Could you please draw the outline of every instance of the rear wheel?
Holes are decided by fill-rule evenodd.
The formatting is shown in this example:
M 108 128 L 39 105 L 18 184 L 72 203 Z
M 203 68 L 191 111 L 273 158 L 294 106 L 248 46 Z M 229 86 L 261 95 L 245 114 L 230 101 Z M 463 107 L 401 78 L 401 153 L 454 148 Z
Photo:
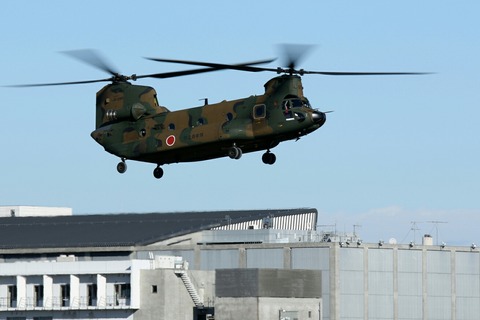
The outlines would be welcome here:
M 242 155 L 242 151 L 239 147 L 233 146 L 228 151 L 228 156 L 232 159 L 240 159 Z
M 122 174 L 126 172 L 127 168 L 127 166 L 124 160 L 123 160 L 117 164 L 117 171 Z

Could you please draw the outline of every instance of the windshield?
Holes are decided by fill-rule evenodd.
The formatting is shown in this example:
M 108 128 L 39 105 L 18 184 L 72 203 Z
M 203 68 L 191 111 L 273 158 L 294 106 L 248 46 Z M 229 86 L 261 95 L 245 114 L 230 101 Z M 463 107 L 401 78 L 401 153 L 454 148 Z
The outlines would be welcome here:
M 287 109 L 299 107 L 311 108 L 310 104 L 308 100 L 309 99 L 304 98 L 304 100 L 301 100 L 300 98 L 294 97 L 296 98 L 285 98 L 282 105 L 284 110 L 289 110 Z

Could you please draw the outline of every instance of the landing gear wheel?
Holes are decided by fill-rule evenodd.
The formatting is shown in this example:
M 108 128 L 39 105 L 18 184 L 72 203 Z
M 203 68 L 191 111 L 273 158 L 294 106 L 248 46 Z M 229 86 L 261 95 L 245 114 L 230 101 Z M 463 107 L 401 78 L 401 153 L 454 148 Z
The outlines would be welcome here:
M 275 164 L 276 158 L 275 154 L 274 154 L 269 151 L 268 151 L 262 155 L 262 159 L 263 163 L 271 165 Z
M 122 158 L 122 161 L 117 164 L 117 171 L 122 174 L 126 172 L 127 168 L 127 166 L 124 160 Z
M 156 179 L 158 179 L 162 178 L 162 177 L 164 173 L 163 169 L 159 166 L 158 166 L 154 169 L 153 174 Z
M 239 147 L 233 146 L 228 151 L 228 156 L 232 159 L 240 159 L 242 155 L 242 151 Z

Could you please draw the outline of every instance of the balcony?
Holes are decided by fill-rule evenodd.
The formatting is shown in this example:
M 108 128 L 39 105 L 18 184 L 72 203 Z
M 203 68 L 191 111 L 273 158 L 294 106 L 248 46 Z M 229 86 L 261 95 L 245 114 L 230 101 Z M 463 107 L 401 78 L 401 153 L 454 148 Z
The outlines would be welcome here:
M 138 309 L 131 306 L 129 298 L 119 298 L 116 296 L 111 296 L 101 297 L 97 300 L 86 296 L 79 296 L 81 297 L 70 299 L 64 299 L 61 297 L 55 297 L 38 300 L 31 298 L 21 298 L 17 300 L 13 300 L 8 298 L 0 298 L 0 311 L 21 311 L 64 310 L 99 310 L 122 309 Z

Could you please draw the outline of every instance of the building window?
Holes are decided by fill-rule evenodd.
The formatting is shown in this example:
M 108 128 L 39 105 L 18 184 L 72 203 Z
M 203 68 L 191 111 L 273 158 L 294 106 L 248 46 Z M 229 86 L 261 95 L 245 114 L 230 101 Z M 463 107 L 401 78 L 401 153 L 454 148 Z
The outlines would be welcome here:
M 97 304 L 97 285 L 95 284 L 88 284 L 87 287 L 87 305 L 90 306 L 96 306 Z
M 68 284 L 64 284 L 60 286 L 61 290 L 60 295 L 61 293 L 61 305 L 62 307 L 69 306 L 70 296 L 70 285 Z
M 17 289 L 16 285 L 10 285 L 12 286 L 8 286 L 7 297 L 7 306 L 11 308 L 16 308 L 17 304 Z
M 157 285 L 152 285 L 152 293 L 157 293 L 158 291 Z
M 36 307 L 42 307 L 43 305 L 44 293 L 44 289 L 43 285 L 35 285 L 34 288 L 34 302 Z
M 126 283 L 122 284 L 115 284 L 115 292 L 116 300 L 115 298 L 116 305 L 128 305 L 130 297 L 130 285 L 129 283 Z

